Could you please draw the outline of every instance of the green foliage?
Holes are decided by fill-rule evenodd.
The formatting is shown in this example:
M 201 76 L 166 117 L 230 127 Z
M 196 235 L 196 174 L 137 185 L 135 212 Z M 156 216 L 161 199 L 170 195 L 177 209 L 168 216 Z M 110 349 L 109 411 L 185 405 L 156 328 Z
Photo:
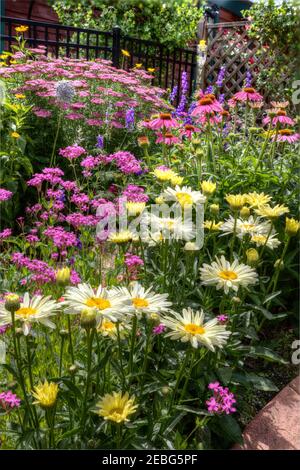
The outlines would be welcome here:
M 250 20 L 250 28 L 248 32 L 250 36 L 259 40 L 263 46 L 268 47 L 268 53 L 274 61 L 271 68 L 262 71 L 257 78 L 257 86 L 261 88 L 263 85 L 265 90 L 272 93 L 272 97 L 281 99 L 282 95 L 286 95 L 292 92 L 291 86 L 293 80 L 297 74 L 297 59 L 299 52 L 300 27 L 299 16 L 299 2 L 291 0 L 284 0 L 281 4 L 277 4 L 274 0 L 261 0 L 254 3 L 250 9 L 243 11 L 243 15 Z M 283 74 L 288 78 L 283 83 L 279 83 Z
M 185 47 L 192 41 L 196 39 L 197 26 L 203 14 L 202 9 L 197 7 L 197 2 L 194 0 L 170 0 L 167 2 L 160 0 L 120 0 L 116 1 L 94 0 L 88 3 L 84 1 L 68 0 L 56 0 L 50 2 L 58 15 L 61 23 L 74 26 L 83 27 L 88 27 L 106 31 L 111 30 L 113 26 L 117 25 L 121 27 L 124 33 L 135 37 L 157 41 L 172 47 Z

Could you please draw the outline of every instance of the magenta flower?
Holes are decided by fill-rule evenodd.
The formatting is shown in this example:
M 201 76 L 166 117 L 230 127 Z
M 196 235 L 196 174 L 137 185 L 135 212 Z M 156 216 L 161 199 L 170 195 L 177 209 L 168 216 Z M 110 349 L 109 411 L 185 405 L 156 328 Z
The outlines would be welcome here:
M 300 134 L 296 133 L 295 132 L 294 130 L 290 129 L 281 129 L 282 130 L 279 130 L 277 136 L 275 133 L 272 137 L 272 141 L 279 141 L 291 143 L 294 143 L 300 140 Z
M 155 129 L 163 129 L 163 128 L 167 129 L 172 128 L 180 126 L 179 125 L 178 121 L 173 118 L 172 117 L 170 113 L 161 113 L 158 118 L 154 119 L 155 120 L 150 121 L 149 126 L 150 128 Z
M 0 406 L 5 410 L 7 410 L 11 408 L 19 407 L 21 402 L 21 399 L 17 397 L 18 396 L 14 394 L 10 391 L 6 391 L 8 392 L 4 392 L 0 393 Z
M 237 92 L 233 97 L 234 100 L 242 102 L 254 102 L 261 101 L 263 100 L 263 96 L 258 93 L 253 87 L 246 87 L 242 89 L 242 91 Z
M 195 117 L 216 112 L 221 112 L 223 108 L 222 107 L 213 94 L 207 94 L 203 96 L 202 96 L 194 109 L 191 114 L 192 117 Z
M 132 253 L 126 253 L 125 256 L 125 262 L 124 260 L 125 265 L 129 268 L 131 268 L 144 265 L 144 262 L 139 256 L 131 254 Z
M 190 124 L 186 124 L 183 129 L 180 130 L 180 134 L 182 137 L 186 137 L 186 138 L 190 139 L 192 138 L 194 133 L 201 132 L 201 129 L 198 128 Z
M 5 229 L 1 232 L 0 233 L 0 241 L 5 239 L 11 236 L 12 234 L 12 230 L 10 229 Z
M 67 148 L 61 149 L 60 148 L 59 155 L 60 155 L 70 160 L 72 160 L 77 158 L 86 153 L 86 150 L 82 147 L 76 144 L 75 145 L 66 147 Z
M 162 334 L 166 329 L 166 326 L 162 323 L 160 323 L 160 324 L 154 327 L 153 328 L 152 333 L 156 335 Z
M 210 413 L 223 414 L 230 414 L 236 412 L 236 408 L 233 406 L 236 402 L 234 394 L 226 387 L 222 387 L 218 382 L 213 382 L 208 385 L 208 389 L 213 391 L 213 396 L 209 398 L 206 402 L 207 408 Z
M 0 202 L 8 200 L 12 197 L 13 193 L 11 191 L 0 188 Z
M 224 314 L 221 314 L 217 316 L 217 318 L 218 322 L 223 324 L 227 322 L 229 317 L 228 316 Z
M 158 134 L 157 136 L 156 143 L 163 143 L 167 145 L 172 145 L 176 144 L 180 142 L 180 139 L 176 136 L 170 133 L 165 133 L 164 135 L 162 134 Z

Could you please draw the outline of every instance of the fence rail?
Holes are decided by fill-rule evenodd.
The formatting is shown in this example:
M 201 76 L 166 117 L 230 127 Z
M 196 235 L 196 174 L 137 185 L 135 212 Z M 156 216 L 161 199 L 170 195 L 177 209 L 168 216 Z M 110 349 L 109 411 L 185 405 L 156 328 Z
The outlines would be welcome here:
M 57 58 L 63 56 L 90 60 L 101 58 L 111 61 L 113 66 L 128 70 L 132 68 L 138 63 L 142 63 L 144 69 L 155 69 L 152 84 L 167 89 L 171 89 L 176 85 L 180 85 L 182 73 L 186 72 L 189 85 L 189 94 L 191 95 L 195 87 L 197 63 L 197 50 L 176 48 L 171 51 L 165 46 L 157 42 L 140 39 L 124 35 L 118 26 L 114 27 L 112 31 L 107 32 L 90 29 L 79 28 L 52 23 L 48 23 L 2 16 L 1 20 L 3 24 L 1 38 L 5 50 L 10 50 L 16 42 L 16 37 L 15 27 L 21 25 L 28 26 L 28 30 L 23 34 L 29 47 L 45 46 L 45 53 Z M 130 57 L 124 57 L 121 52 L 122 48 L 130 53 Z M 178 86 L 177 102 L 180 98 L 180 86 Z

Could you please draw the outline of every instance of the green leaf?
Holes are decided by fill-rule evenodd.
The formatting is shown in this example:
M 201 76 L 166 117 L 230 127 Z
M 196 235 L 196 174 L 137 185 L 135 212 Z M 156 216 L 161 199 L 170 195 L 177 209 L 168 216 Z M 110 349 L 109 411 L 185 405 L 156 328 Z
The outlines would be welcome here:
M 267 296 L 263 302 L 263 304 L 265 304 L 269 302 L 276 297 L 281 294 L 281 291 L 278 291 L 274 292 Z
M 182 405 L 178 405 L 173 408 L 180 410 L 180 411 L 184 411 L 188 413 L 192 413 L 201 416 L 199 415 L 210 416 L 210 413 L 206 410 L 201 410 L 193 408 L 188 406 Z
M 252 346 L 251 348 L 250 346 L 249 356 L 256 357 L 261 357 L 266 360 L 271 362 L 275 362 L 283 364 L 288 364 L 288 361 L 285 360 L 280 356 L 276 353 L 270 349 L 262 346 Z
M 219 427 L 224 433 L 232 442 L 242 444 L 243 442 L 242 432 L 237 420 L 230 415 L 224 415 L 226 416 L 222 416 L 218 419 L 217 423 Z

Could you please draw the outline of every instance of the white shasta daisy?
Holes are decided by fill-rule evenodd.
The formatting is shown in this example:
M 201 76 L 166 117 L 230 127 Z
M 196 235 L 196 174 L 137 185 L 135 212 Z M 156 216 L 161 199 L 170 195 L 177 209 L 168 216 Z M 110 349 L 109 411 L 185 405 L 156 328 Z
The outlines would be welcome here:
M 246 220 L 238 218 L 236 221 L 236 233 L 238 238 L 242 238 L 246 235 L 259 234 L 267 234 L 269 231 L 271 226 L 268 221 L 263 221 L 259 218 L 255 218 L 251 216 Z M 221 236 L 234 233 L 235 219 L 231 215 L 220 227 L 220 231 L 224 232 Z
M 151 214 L 149 219 L 150 229 L 150 233 L 154 234 L 158 232 L 162 234 L 162 239 L 170 239 L 190 241 L 194 238 L 196 233 L 194 225 L 191 217 L 177 217 L 173 218 L 169 217 L 160 217 L 154 214 Z
M 245 264 L 240 264 L 237 259 L 231 263 L 224 258 L 222 255 L 221 258 L 217 258 L 211 265 L 205 263 L 200 270 L 200 278 L 203 285 L 211 286 L 215 285 L 217 290 L 223 289 L 226 294 L 232 289 L 237 292 L 240 286 L 244 287 L 255 284 L 257 281 L 258 275 L 254 269 Z
M 127 314 L 132 313 L 132 308 L 130 300 L 115 289 L 108 289 L 101 286 L 94 290 L 89 284 L 80 284 L 75 287 L 68 287 L 66 291 L 64 304 L 66 307 L 66 313 L 74 314 L 75 313 L 81 313 L 82 310 L 87 308 L 96 309 L 99 322 L 103 316 L 113 321 L 116 321 L 122 318 L 123 314 Z
M 57 310 L 61 307 L 56 301 L 51 299 L 51 295 L 46 297 L 38 295 L 31 298 L 30 297 L 28 292 L 26 292 L 20 305 L 20 307 L 15 313 L 15 322 L 21 321 L 24 335 L 28 335 L 29 334 L 32 323 L 40 323 L 53 329 L 57 326 L 48 318 L 57 314 Z M 5 307 L 4 303 L 0 305 L 0 326 L 11 323 L 12 319 L 12 314 Z
M 163 316 L 161 320 L 171 331 L 165 334 L 173 340 L 179 339 L 183 342 L 190 342 L 193 347 L 196 348 L 203 346 L 207 347 L 210 351 L 215 351 L 215 347 L 223 347 L 226 343 L 231 332 L 226 330 L 226 327 L 218 322 L 216 318 L 210 320 L 205 323 L 204 320 L 205 315 L 203 310 L 194 312 L 191 308 L 183 309 L 182 314 L 173 312 L 173 317 L 169 316 Z
M 169 311 L 172 304 L 168 299 L 168 294 L 159 294 L 155 293 L 151 286 L 147 290 L 138 282 L 134 282 L 128 289 L 124 287 L 116 288 L 116 291 L 122 293 L 120 294 L 129 299 L 130 299 L 131 304 L 135 311 L 136 315 L 146 314 L 148 316 L 154 318 L 153 316 L 159 315 L 160 313 Z
M 250 241 L 256 245 L 257 246 L 266 246 L 273 250 L 273 249 L 278 247 L 281 243 L 276 237 L 277 233 L 274 232 L 269 235 L 269 237 L 265 234 L 256 234 L 252 236 Z
M 177 184 L 174 189 L 169 186 L 162 194 L 165 201 L 174 201 L 182 207 L 194 204 L 201 203 L 206 203 L 206 197 L 199 191 L 193 191 L 192 188 L 185 186 L 181 187 Z

